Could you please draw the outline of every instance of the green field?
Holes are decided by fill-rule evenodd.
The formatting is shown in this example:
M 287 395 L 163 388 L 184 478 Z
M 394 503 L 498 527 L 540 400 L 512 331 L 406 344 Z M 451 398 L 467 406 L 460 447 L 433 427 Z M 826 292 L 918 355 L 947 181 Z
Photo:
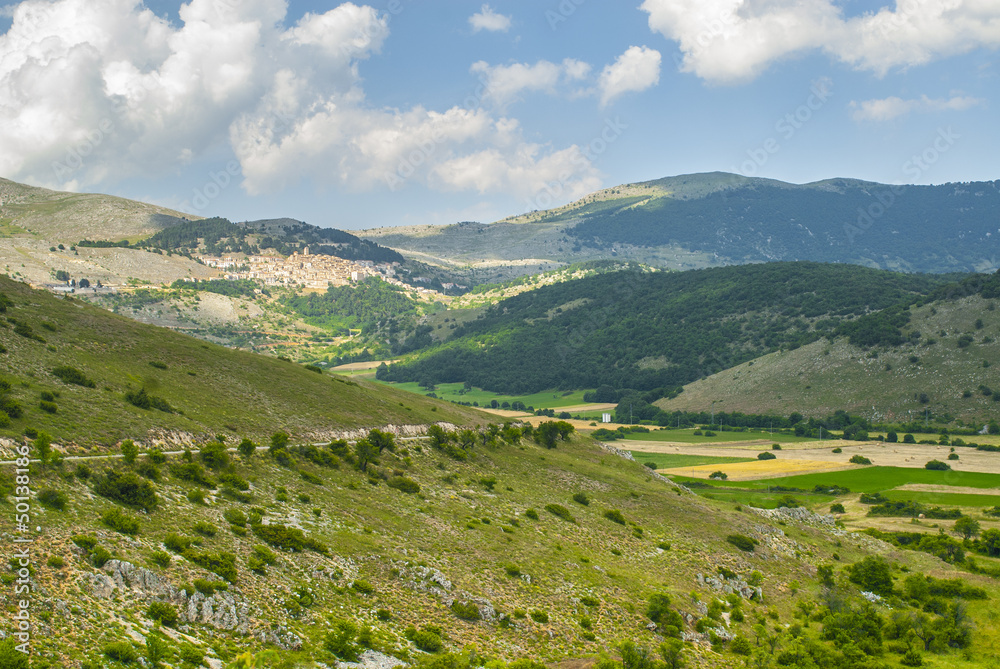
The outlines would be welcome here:
M 751 490 L 718 488 L 710 489 L 703 489 L 699 488 L 694 491 L 704 497 L 729 503 L 768 509 L 777 508 L 781 499 L 787 496 L 793 497 L 804 505 L 810 507 L 820 504 L 829 504 L 836 498 L 829 495 L 793 493 L 772 493 Z
M 694 428 L 677 430 L 673 429 L 654 430 L 648 433 L 628 433 L 624 439 L 636 441 L 655 441 L 676 442 L 696 444 L 707 444 L 723 442 L 734 442 L 768 440 L 774 443 L 797 443 L 817 440 L 811 438 L 799 437 L 792 434 L 770 433 L 766 431 L 728 432 L 715 431 L 715 436 L 694 435 Z
M 752 461 L 756 458 L 720 457 L 678 454 L 660 454 L 637 451 L 630 451 L 636 461 L 645 465 L 648 461 L 656 464 L 658 469 L 716 464 L 720 465 Z
M 986 495 L 951 493 L 944 493 L 898 490 L 894 490 L 883 493 L 890 500 L 912 501 L 929 505 L 943 506 L 990 507 L 1000 505 L 1000 495 Z
M 433 393 L 439 398 L 447 401 L 472 403 L 477 402 L 479 406 L 489 406 L 493 399 L 499 403 L 519 401 L 536 409 L 558 409 L 564 407 L 580 405 L 586 403 L 582 396 L 588 390 L 564 391 L 545 391 L 527 395 L 504 395 L 478 389 L 465 390 L 463 383 L 442 383 L 435 386 Z M 385 385 L 422 395 L 427 395 L 430 391 L 413 382 L 405 383 L 383 383 Z M 599 418 L 599 412 L 593 415 Z

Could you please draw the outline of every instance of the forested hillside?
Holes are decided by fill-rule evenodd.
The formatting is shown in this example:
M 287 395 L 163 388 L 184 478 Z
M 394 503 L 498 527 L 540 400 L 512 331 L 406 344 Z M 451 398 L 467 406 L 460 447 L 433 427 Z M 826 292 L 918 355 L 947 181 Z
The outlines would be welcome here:
M 623 271 L 545 287 L 505 300 L 489 308 L 481 318 L 457 328 L 450 340 L 411 361 L 381 369 L 379 379 L 433 383 L 466 381 L 477 387 L 505 393 L 528 393 L 550 388 L 592 388 L 602 385 L 636 389 L 673 388 L 780 348 L 793 349 L 843 329 L 852 319 L 928 293 L 946 283 L 946 276 L 906 275 L 852 266 L 809 263 L 774 263 L 673 273 Z
M 800 186 L 752 180 L 696 198 L 658 197 L 636 204 L 633 198 L 622 199 L 616 207 L 603 206 L 582 212 L 582 220 L 566 232 L 581 245 L 609 249 L 621 244 L 651 247 L 678 243 L 693 251 L 712 252 L 739 262 L 778 260 L 811 260 L 825 262 L 849 262 L 926 272 L 975 271 L 996 255 L 1000 238 L 995 237 L 1000 203 L 1000 181 L 934 186 L 893 186 L 841 179 Z

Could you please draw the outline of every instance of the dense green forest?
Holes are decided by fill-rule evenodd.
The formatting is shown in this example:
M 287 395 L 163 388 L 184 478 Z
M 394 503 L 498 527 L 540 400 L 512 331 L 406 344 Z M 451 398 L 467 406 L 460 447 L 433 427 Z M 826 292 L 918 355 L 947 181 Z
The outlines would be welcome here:
M 380 380 L 434 383 L 465 382 L 488 390 L 512 394 L 529 393 L 551 388 L 594 388 L 604 385 L 641 390 L 674 388 L 778 349 L 799 347 L 826 335 L 846 334 L 842 329 L 859 317 L 928 294 L 948 283 L 948 276 L 907 275 L 853 266 L 799 262 L 716 268 L 677 273 L 648 273 L 636 270 L 607 274 L 545 287 L 510 298 L 491 307 L 479 318 L 455 329 L 452 339 L 409 362 L 380 370 Z
M 414 326 L 418 312 L 416 303 L 399 288 L 376 277 L 369 277 L 362 282 L 349 286 L 335 286 L 320 294 L 297 295 L 282 299 L 283 303 L 310 324 L 329 329 L 345 335 L 349 328 L 361 328 L 364 335 L 379 334 L 390 336 Z
M 1000 181 L 924 186 L 892 186 L 849 180 L 832 180 L 804 186 L 775 185 L 757 180 L 694 198 L 656 197 L 638 205 L 632 197 L 573 212 L 583 220 L 566 231 L 579 244 L 608 250 L 620 243 L 644 247 L 677 244 L 693 250 L 708 252 L 740 262 L 787 260 L 810 260 L 824 262 L 850 262 L 887 267 L 900 266 L 922 272 L 974 271 L 997 256 L 1000 246 L 997 223 L 1000 212 Z
M 351 260 L 366 260 L 378 263 L 404 262 L 404 258 L 397 252 L 337 229 L 318 227 L 294 221 L 277 225 L 267 221 L 236 224 L 221 217 L 196 221 L 186 221 L 162 230 L 139 244 L 144 247 L 184 253 L 202 252 L 213 255 L 229 253 L 259 254 L 261 250 L 272 249 L 285 256 L 302 251 L 308 246 L 311 254 L 330 255 Z

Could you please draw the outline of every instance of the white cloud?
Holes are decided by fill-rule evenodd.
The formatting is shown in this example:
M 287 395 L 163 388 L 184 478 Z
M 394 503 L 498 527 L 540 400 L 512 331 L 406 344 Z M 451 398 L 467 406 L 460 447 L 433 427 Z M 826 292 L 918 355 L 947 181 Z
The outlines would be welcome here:
M 887 121 L 914 112 L 962 111 L 984 103 L 982 99 L 970 97 L 958 96 L 940 99 L 932 99 L 925 95 L 918 99 L 903 99 L 894 96 L 883 99 L 876 99 L 859 102 L 851 102 L 852 116 L 856 121 Z
M 479 13 L 474 14 L 469 18 L 469 22 L 472 28 L 474 33 L 484 30 L 492 32 L 506 32 L 511 27 L 511 17 L 496 13 L 488 4 L 483 4 Z
M 605 67 L 599 78 L 598 86 L 602 105 L 625 93 L 642 91 L 658 84 L 661 61 L 661 55 L 658 51 L 644 47 L 632 46 L 616 59 L 614 63 Z
M 522 91 L 539 91 L 551 94 L 556 92 L 559 84 L 574 82 L 586 78 L 592 68 L 585 62 L 567 58 L 560 65 L 543 60 L 532 65 L 521 63 L 491 66 L 484 61 L 478 61 L 471 66 L 470 71 L 474 74 L 478 74 L 484 86 L 482 97 L 502 107 L 518 99 Z
M 735 83 L 755 78 L 777 60 L 819 50 L 858 69 L 869 70 L 882 77 L 890 70 L 919 65 L 981 47 L 994 48 L 1000 46 L 1000 4 L 989 0 L 921 0 L 896 3 L 895 9 L 886 8 L 847 19 L 833 0 L 644 0 L 641 9 L 649 13 L 649 28 L 677 42 L 683 55 L 681 70 L 718 83 Z
M 293 25 L 286 25 L 286 0 L 192 0 L 181 7 L 177 26 L 158 17 L 138 0 L 25 0 L 12 8 L 12 28 L 0 37 L 0 175 L 42 185 L 85 188 L 130 176 L 170 174 L 197 160 L 222 160 L 231 150 L 239 162 L 244 188 L 250 193 L 272 192 L 303 179 L 359 189 L 397 187 L 408 180 L 435 188 L 522 193 L 535 191 L 554 179 L 564 179 L 569 190 L 596 186 L 596 171 L 586 158 L 567 164 L 566 154 L 580 151 L 575 147 L 561 150 L 525 141 L 517 123 L 480 109 L 379 109 L 366 102 L 357 64 L 379 51 L 389 34 L 386 20 L 373 8 L 346 2 L 323 14 L 308 13 Z M 555 67 L 566 80 L 581 76 L 583 65 L 571 61 Z M 477 179 L 455 171 L 462 161 L 479 165 Z M 543 67 L 526 78 L 536 85 L 545 77 Z

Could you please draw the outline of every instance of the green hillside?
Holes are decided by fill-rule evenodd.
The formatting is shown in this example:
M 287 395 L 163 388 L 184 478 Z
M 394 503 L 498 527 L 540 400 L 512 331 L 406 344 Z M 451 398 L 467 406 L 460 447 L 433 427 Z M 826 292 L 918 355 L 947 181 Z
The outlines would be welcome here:
M 995 371 L 1000 364 L 1000 313 L 996 309 L 996 292 L 970 294 L 982 280 L 977 278 L 971 290 L 945 289 L 943 298 L 903 310 L 909 320 L 898 329 L 898 338 L 891 330 L 886 336 L 886 342 L 898 340 L 899 344 L 854 345 L 849 337 L 818 341 L 798 349 L 771 353 L 691 383 L 675 398 L 656 402 L 663 410 L 703 410 L 714 402 L 717 411 L 787 415 L 795 410 L 808 416 L 826 416 L 838 409 L 860 414 L 878 423 L 927 419 L 949 422 L 959 420 L 978 426 L 995 419 L 1000 407 L 1000 392 L 993 393 Z M 1000 276 L 992 275 L 986 285 L 995 284 Z
M 22 415 L 0 429 L 0 436 L 19 436 L 27 427 L 46 431 L 56 439 L 84 445 L 114 443 L 123 438 L 148 440 L 182 433 L 198 437 L 220 433 L 263 438 L 281 429 L 301 438 L 348 427 L 427 423 L 441 420 L 462 423 L 480 421 L 480 414 L 406 393 L 307 370 L 301 366 L 273 358 L 233 350 L 124 318 L 71 298 L 61 298 L 0 277 L 0 291 L 5 297 L 4 327 L 0 329 L 0 377 L 12 386 L 5 396 L 22 406 Z M 141 391 L 165 401 L 174 413 L 140 408 L 126 401 L 126 393 Z M 89 388 L 62 380 L 52 372 L 61 367 L 73 367 L 94 385 Z M 54 413 L 41 408 L 42 401 L 52 401 Z M 42 400 L 42 394 L 52 394 L 53 400 Z
M 882 627 L 896 609 L 918 612 L 931 593 L 901 596 L 923 572 L 940 579 L 962 578 L 963 589 L 944 582 L 949 602 L 962 601 L 963 617 L 949 624 L 948 608 L 929 603 L 926 622 L 958 638 L 957 645 L 935 644 L 922 657 L 962 668 L 996 660 L 995 628 L 987 623 L 1000 590 L 990 578 L 969 574 L 926 554 L 900 550 L 810 519 L 801 524 L 791 516 L 761 517 L 748 509 L 693 496 L 652 475 L 648 469 L 574 435 L 546 450 L 530 439 L 493 440 L 483 431 L 466 448 L 453 441 L 439 449 L 427 440 L 396 443 L 361 471 L 348 443 L 303 450 L 294 445 L 280 460 L 260 450 L 248 457 L 207 447 L 191 463 L 140 454 L 134 465 L 95 459 L 32 468 L 33 518 L 31 613 L 40 632 L 32 640 L 35 666 L 96 668 L 136 665 L 120 658 L 154 657 L 168 667 L 226 666 L 244 653 L 260 654 L 258 667 L 330 667 L 370 649 L 427 669 L 502 669 L 518 658 L 554 664 L 647 651 L 678 653 L 686 666 L 735 667 L 755 652 L 765 660 L 802 652 L 812 663 L 781 666 L 867 667 L 877 660 L 895 668 L 907 650 L 906 627 L 860 644 L 838 635 L 859 625 Z M 125 480 L 147 487 L 144 513 L 114 483 Z M 851 565 L 868 557 L 879 579 L 852 581 Z M 893 608 L 867 606 L 858 592 L 876 586 Z M 977 569 L 992 568 L 996 560 L 977 556 Z M 771 641 L 764 647 L 753 644 L 763 633 Z
M 996 269 L 998 242 L 994 228 L 1000 206 L 1000 182 L 978 182 L 932 186 L 895 186 L 841 178 L 800 185 L 723 173 L 708 173 L 679 176 L 609 188 L 558 209 L 534 212 L 489 224 L 465 223 L 433 228 L 367 230 L 362 235 L 405 253 L 446 264 L 471 265 L 481 272 L 517 272 L 517 259 L 533 258 L 532 270 L 546 263 L 571 263 L 603 258 L 628 259 L 663 267 L 686 269 L 715 265 L 798 260 L 846 263 L 911 272 L 986 271 Z
M 380 370 L 379 380 L 431 383 L 468 382 L 476 387 L 509 394 L 531 393 L 546 389 L 582 389 L 607 385 L 617 388 L 669 390 L 769 352 L 800 347 L 841 330 L 855 318 L 929 292 L 945 283 L 945 277 L 930 275 L 904 275 L 854 266 L 807 263 L 775 263 L 674 273 L 622 271 L 544 287 L 512 297 L 490 307 L 477 319 L 458 326 L 450 339 L 410 360 Z

